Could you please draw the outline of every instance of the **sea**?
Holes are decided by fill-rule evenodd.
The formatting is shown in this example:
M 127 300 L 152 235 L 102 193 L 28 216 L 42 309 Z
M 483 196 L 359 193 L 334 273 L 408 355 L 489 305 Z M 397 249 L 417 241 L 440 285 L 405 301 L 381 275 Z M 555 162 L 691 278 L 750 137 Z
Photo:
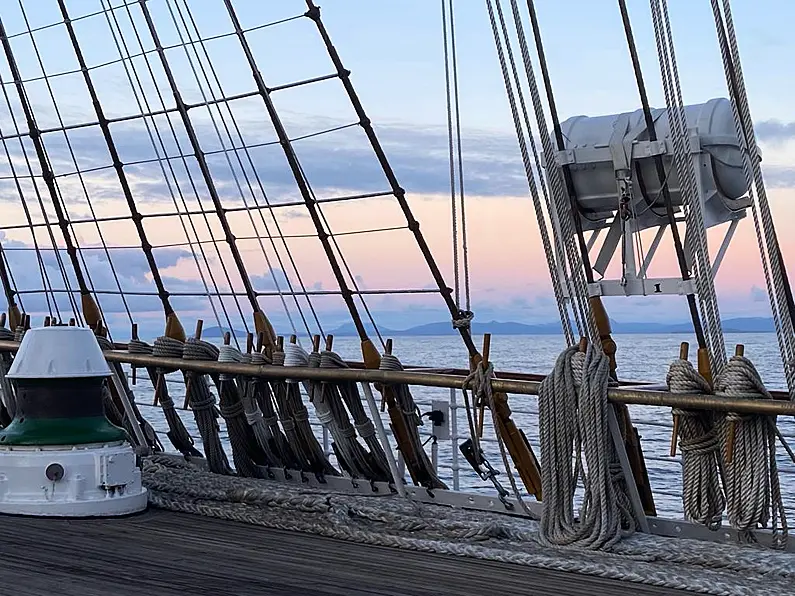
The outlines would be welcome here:
M 675 518 L 682 518 L 680 452 L 674 458 L 669 455 L 672 429 L 670 409 L 630 405 L 631 418 L 639 433 L 658 514 Z M 493 486 L 478 477 L 458 452 L 457 446 L 468 437 L 468 425 L 460 390 L 414 387 L 411 392 L 422 413 L 434 407 L 450 411 L 451 438 L 437 438 L 436 446 L 439 476 L 452 488 L 482 493 L 493 493 Z M 695 338 L 684 334 L 614 335 L 618 348 L 616 356 L 619 376 L 622 380 L 664 382 L 670 362 L 678 357 L 680 342 L 687 341 L 695 347 Z M 551 371 L 558 356 L 565 347 L 563 337 L 554 335 L 492 336 L 490 359 L 497 370 L 546 374 Z M 443 336 L 401 337 L 395 340 L 393 352 L 406 365 L 467 368 L 467 355 L 459 336 Z M 786 388 L 781 360 L 775 335 L 770 333 L 725 334 L 727 353 L 732 354 L 737 344 L 745 345 L 745 354 L 756 366 L 769 390 Z M 168 450 L 173 450 L 166 437 L 167 425 L 159 407 L 153 405 L 153 388 L 144 371 L 139 369 L 134 392 L 142 413 L 160 434 L 161 440 Z M 539 454 L 537 403 L 536 396 L 512 395 L 509 399 L 514 421 L 524 431 L 535 451 Z M 785 507 L 791 519 L 795 506 L 795 464 L 778 443 L 777 456 Z M 499 479 L 506 488 L 510 488 L 493 430 L 487 420 L 481 445 L 487 458 L 500 473 Z M 358 337 L 335 337 L 334 350 L 348 360 L 361 360 Z M 168 376 L 169 391 L 178 407 L 184 401 L 184 385 L 178 373 Z M 786 440 L 795 447 L 795 423 L 791 417 L 778 419 L 779 429 Z M 200 450 L 201 442 L 191 411 L 181 410 L 180 415 Z M 330 450 L 330 441 L 309 406 L 313 427 L 319 440 Z M 432 428 L 427 419 L 420 433 L 429 440 L 426 447 L 431 454 Z M 223 437 L 231 462 L 231 453 L 221 419 Z M 390 439 L 388 414 L 381 414 Z

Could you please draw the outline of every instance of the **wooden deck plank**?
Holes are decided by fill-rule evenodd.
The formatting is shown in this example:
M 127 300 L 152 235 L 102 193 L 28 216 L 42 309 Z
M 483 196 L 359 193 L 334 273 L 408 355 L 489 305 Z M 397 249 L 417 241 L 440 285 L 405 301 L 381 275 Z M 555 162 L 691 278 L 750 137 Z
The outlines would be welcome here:
M 214 519 L 155 510 L 120 520 L 63 520 L 0 516 L 0 576 L 5 590 L 18 596 L 96 596 L 119 592 L 129 596 L 280 595 L 356 596 L 371 595 L 415 596 L 457 594 L 492 596 L 496 594 L 573 596 L 583 594 L 650 596 L 683 595 L 680 591 L 505 564 L 356 544 L 303 534 L 278 531 Z

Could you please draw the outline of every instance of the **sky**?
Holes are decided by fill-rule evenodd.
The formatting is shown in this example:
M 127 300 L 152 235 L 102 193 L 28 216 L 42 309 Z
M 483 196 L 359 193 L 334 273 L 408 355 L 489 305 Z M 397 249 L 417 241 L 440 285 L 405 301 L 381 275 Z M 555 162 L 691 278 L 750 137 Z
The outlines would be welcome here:
M 221 0 L 148 0 L 149 7 L 183 101 L 195 105 L 221 95 L 237 96 L 228 109 L 192 107 L 191 120 L 224 208 L 233 209 L 266 201 L 289 204 L 270 211 L 229 211 L 228 219 L 261 305 L 282 334 L 303 326 L 295 300 L 277 296 L 290 285 L 311 292 L 311 305 L 327 331 L 350 319 L 340 298 L 331 294 L 337 285 L 284 158 L 246 60 Z M 448 286 L 454 285 L 441 9 L 438 0 L 325 0 L 321 5 L 323 20 L 383 145 Z M 25 17 L 33 30 L 62 20 L 56 0 L 18 3 L 8 0 L 1 14 L 64 202 L 73 222 L 94 214 L 117 218 L 99 226 L 106 243 L 117 247 L 106 257 L 95 225 L 75 222 L 72 227 L 111 327 L 126 337 L 128 306 L 139 324 L 157 334 L 164 320 L 158 300 L 150 294 L 154 286 L 101 130 L 96 124 L 70 130 L 67 137 L 49 129 L 97 120 L 64 24 L 26 33 Z M 557 315 L 484 1 L 458 0 L 455 10 L 472 309 L 478 321 L 552 322 Z M 395 329 L 450 318 L 395 199 L 389 196 L 323 205 L 322 215 L 335 236 L 348 283 L 370 293 L 366 301 L 378 324 Z M 763 156 L 765 178 L 786 261 L 795 260 L 795 238 L 785 232 L 795 224 L 795 199 L 793 78 L 781 66 L 795 51 L 790 29 L 795 6 L 785 0 L 736 0 L 732 2 L 750 103 Z M 616 2 L 609 0 L 536 1 L 560 118 L 637 110 L 639 102 Z M 68 0 L 66 4 L 107 119 L 173 108 L 174 98 L 137 2 L 125 8 L 119 0 Z M 390 190 L 381 170 L 337 79 L 273 91 L 274 102 L 291 138 L 307 136 L 294 147 L 318 199 Z M 146 215 L 191 210 L 213 208 L 195 158 L 178 158 L 190 149 L 189 135 L 177 114 L 116 121 L 109 126 L 138 209 Z M 25 207 L 34 223 L 43 221 L 39 196 L 51 221 L 55 217 L 30 140 L 15 134 L 26 127 L 5 56 L 0 61 L 5 98 L 0 98 L 0 131 L 5 140 L 0 160 L 0 218 L 5 229 L 0 238 L 19 288 L 42 288 L 41 272 L 32 245 Z M 146 217 L 144 226 L 166 285 L 187 327 L 197 317 L 215 320 L 206 299 L 182 295 L 217 283 L 222 292 L 243 287 L 226 246 L 214 247 L 208 240 L 223 237 L 217 216 Z M 235 0 L 234 4 L 264 81 L 272 88 L 334 72 L 313 22 L 303 17 L 265 28 L 264 24 L 302 14 L 303 0 Z M 669 2 L 684 100 L 689 105 L 727 95 L 709 2 Z M 751 220 L 741 223 L 716 281 L 724 316 L 766 316 L 769 310 Z M 622 321 L 686 321 L 685 298 L 611 298 L 605 303 L 612 318 Z M 652 105 L 664 107 L 647 1 L 627 0 Z M 649 274 L 672 275 L 677 271 L 667 237 Z M 175 45 L 197 32 L 208 40 L 194 55 Z M 63 287 L 56 258 L 45 250 L 46 270 L 54 287 Z M 250 304 L 222 301 L 237 329 L 237 311 L 250 320 Z M 44 297 L 22 294 L 28 312 L 44 313 Z M 108 293 L 117 287 L 114 271 L 128 296 L 128 305 Z M 186 229 L 202 241 L 201 250 L 183 246 Z M 50 231 L 42 227 L 35 232 L 39 246 L 51 246 Z M 305 297 L 297 299 L 311 328 L 313 315 Z M 710 231 L 713 254 L 723 228 Z M 223 152 L 233 144 L 253 146 L 249 151 Z M 417 291 L 406 296 L 380 292 L 400 288 Z M 212 79 L 199 87 L 193 68 Z M 69 311 L 64 295 L 58 295 L 59 308 Z M 75 277 L 63 253 L 67 276 Z M 94 14 L 112 4 L 114 12 Z M 58 228 L 51 233 L 63 247 Z

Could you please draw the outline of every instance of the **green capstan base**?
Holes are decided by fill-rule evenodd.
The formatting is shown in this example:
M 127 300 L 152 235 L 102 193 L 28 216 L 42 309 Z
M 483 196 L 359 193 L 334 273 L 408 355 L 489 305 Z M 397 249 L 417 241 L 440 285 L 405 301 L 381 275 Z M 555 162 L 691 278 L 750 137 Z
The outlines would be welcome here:
M 110 443 L 127 440 L 128 436 L 125 430 L 110 423 L 104 415 L 94 417 L 70 418 L 24 418 L 14 419 L 11 424 L 0 432 L 0 446 L 8 445 L 29 446 L 74 445 L 98 443 Z

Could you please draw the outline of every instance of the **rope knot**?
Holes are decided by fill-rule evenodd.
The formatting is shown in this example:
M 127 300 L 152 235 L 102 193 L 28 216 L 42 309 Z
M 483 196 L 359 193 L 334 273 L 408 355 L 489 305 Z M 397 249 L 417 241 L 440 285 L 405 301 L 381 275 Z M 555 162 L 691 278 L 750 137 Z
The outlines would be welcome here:
M 471 323 L 474 318 L 474 312 L 467 310 L 459 310 L 456 316 L 453 318 L 452 323 L 454 329 L 468 329 L 471 327 Z

